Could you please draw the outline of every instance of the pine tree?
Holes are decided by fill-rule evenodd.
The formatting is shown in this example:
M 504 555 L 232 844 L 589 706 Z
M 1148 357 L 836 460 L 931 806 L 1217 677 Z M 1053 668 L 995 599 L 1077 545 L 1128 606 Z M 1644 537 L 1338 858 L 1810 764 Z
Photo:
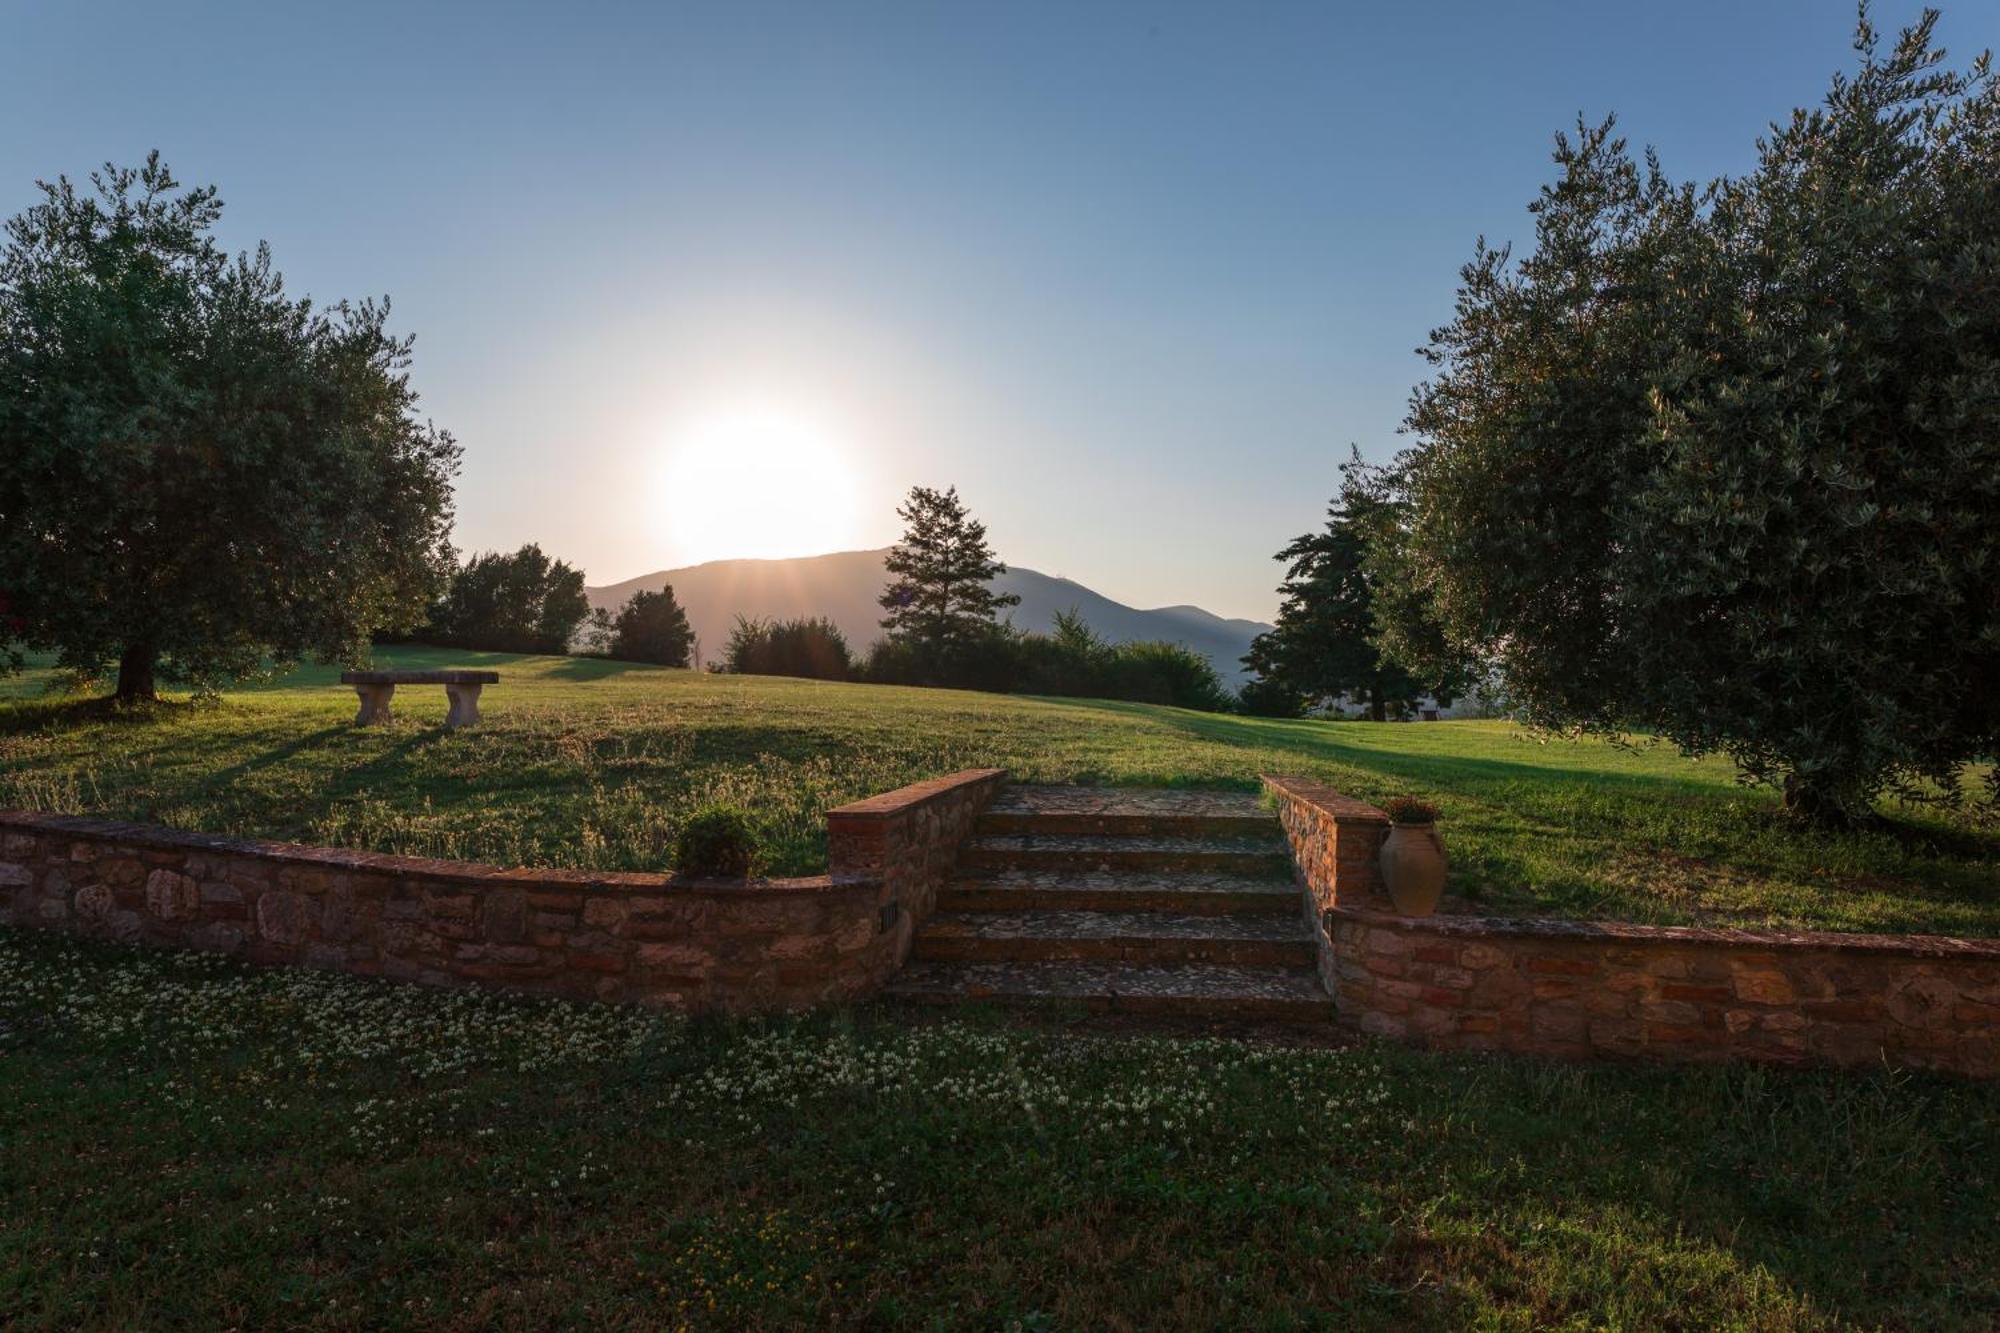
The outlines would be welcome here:
M 987 543 L 984 525 L 973 519 L 953 487 L 941 492 L 918 486 L 897 512 L 906 524 L 906 533 L 885 559 L 885 567 L 895 578 L 878 600 L 887 614 L 880 623 L 892 640 L 941 654 L 971 646 L 992 630 L 998 609 L 1019 604 L 1019 595 L 993 593 L 989 581 L 1007 570 Z
M 670 585 L 664 585 L 658 592 L 636 591 L 615 617 L 611 655 L 617 659 L 686 668 L 694 635 L 684 610 L 678 602 Z
M 1403 632 L 1396 638 L 1425 637 L 1429 610 L 1419 595 L 1382 577 L 1393 566 L 1402 524 L 1398 502 L 1384 494 L 1378 474 L 1356 455 L 1343 469 L 1343 487 L 1329 507 L 1325 529 L 1298 537 L 1274 557 L 1288 564 L 1279 615 L 1273 629 L 1257 636 L 1243 662 L 1260 676 L 1245 696 L 1246 711 L 1288 715 L 1347 696 L 1365 703 L 1372 721 L 1386 721 L 1391 712 L 1408 713 L 1427 694 L 1446 705 L 1468 684 L 1469 670 L 1459 663 L 1420 670 L 1381 648 L 1386 620 Z

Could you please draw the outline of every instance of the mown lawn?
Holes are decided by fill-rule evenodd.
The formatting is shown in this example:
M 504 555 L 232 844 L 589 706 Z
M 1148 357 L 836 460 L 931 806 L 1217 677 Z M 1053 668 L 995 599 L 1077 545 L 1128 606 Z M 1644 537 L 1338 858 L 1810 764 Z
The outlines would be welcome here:
M 1562 1065 L 1493 1058 L 1442 1058 L 1376 1045 L 1309 1049 L 1218 1038 L 1083 1034 L 983 1017 L 936 1023 L 881 1009 L 730 1027 L 641 1011 L 443 992 L 0 930 L 0 1324 L 12 1329 L 183 1327 L 437 1328 L 884 1327 L 925 1329 L 1731 1327 L 1992 1328 L 2000 1307 L 2000 1087 L 1889 1073 Z
M 1 681 L 0 806 L 112 815 L 211 831 L 506 863 L 637 869 L 662 868 L 677 823 L 704 801 L 738 802 L 756 813 L 775 873 L 807 873 L 824 866 L 823 812 L 832 805 L 956 768 L 999 764 L 1028 780 L 1253 787 L 1260 771 L 1309 772 L 1371 801 L 1409 792 L 1437 800 L 1454 862 L 1452 888 L 1493 908 L 1654 921 L 2000 935 L 2000 829 L 1967 816 L 1896 807 L 1896 832 L 1836 837 L 1796 832 L 1778 819 L 1772 795 L 1739 787 L 1724 761 L 1689 762 L 1663 746 L 1632 750 L 1595 742 L 1542 744 L 1500 721 L 1399 725 L 1247 719 L 1146 706 L 695 674 L 582 659 L 525 658 L 397 647 L 377 654 L 381 666 L 493 665 L 504 677 L 484 698 L 485 724 L 474 732 L 444 733 L 441 688 L 403 688 L 393 728 L 353 729 L 354 698 L 326 667 L 203 705 L 172 704 L 134 716 L 107 716 L 99 705 L 42 697 L 46 672 Z

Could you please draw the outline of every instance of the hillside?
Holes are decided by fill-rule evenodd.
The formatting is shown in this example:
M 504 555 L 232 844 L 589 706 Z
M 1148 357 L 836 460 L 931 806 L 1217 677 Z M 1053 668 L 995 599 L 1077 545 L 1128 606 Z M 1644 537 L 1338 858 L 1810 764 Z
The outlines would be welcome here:
M 714 657 L 725 643 L 736 616 L 773 619 L 823 615 L 834 622 L 858 652 L 880 636 L 878 596 L 888 579 L 883 567 L 884 549 L 780 560 L 728 560 L 656 572 L 614 584 L 586 589 L 593 606 L 615 609 L 638 590 L 654 591 L 670 583 L 700 638 L 705 657 Z M 1253 637 L 1270 627 L 1255 621 L 1223 618 L 1191 605 L 1146 610 L 1126 606 L 1073 581 L 1011 566 L 994 584 L 999 591 L 1018 594 L 1022 600 L 1010 613 L 1014 624 L 1029 631 L 1048 631 L 1056 613 L 1075 607 L 1094 630 L 1113 642 L 1156 639 L 1179 643 L 1207 657 L 1232 688 L 1246 677 L 1240 662 Z

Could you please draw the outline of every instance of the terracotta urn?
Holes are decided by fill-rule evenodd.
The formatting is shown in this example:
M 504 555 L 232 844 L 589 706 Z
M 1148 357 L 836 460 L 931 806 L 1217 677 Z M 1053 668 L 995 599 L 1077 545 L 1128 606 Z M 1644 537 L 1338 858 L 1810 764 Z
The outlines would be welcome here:
M 1429 916 L 1435 912 L 1442 895 L 1447 872 L 1447 860 L 1441 839 L 1434 823 L 1396 823 L 1385 839 L 1380 852 L 1381 872 L 1389 898 L 1399 914 L 1415 917 Z

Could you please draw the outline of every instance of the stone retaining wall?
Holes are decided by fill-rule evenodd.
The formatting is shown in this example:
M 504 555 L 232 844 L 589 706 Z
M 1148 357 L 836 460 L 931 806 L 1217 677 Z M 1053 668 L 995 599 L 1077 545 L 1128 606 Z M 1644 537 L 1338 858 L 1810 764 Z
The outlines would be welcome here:
M 1386 815 L 1316 783 L 1270 777 L 1319 928 L 1321 970 L 1343 1022 L 1360 1030 L 1446 1049 L 1498 1050 L 1571 1058 L 1611 1055 L 1677 1060 L 1744 1059 L 1789 1064 L 1894 1065 L 2000 1077 L 2000 941 L 1819 932 L 1746 931 L 1474 916 L 1450 898 L 1439 916 L 1403 918 L 1382 898 L 1372 850 L 1388 827 Z
M 1004 776 L 1000 770 L 971 770 L 844 807 L 829 814 L 830 874 L 806 878 L 738 882 L 690 881 L 652 874 L 519 869 L 237 839 L 83 818 L 0 811 L 0 923 L 227 953 L 258 963 L 305 965 L 435 985 L 475 984 L 588 999 L 631 1001 L 687 1010 L 774 1011 L 856 999 L 874 990 L 906 957 L 913 922 L 925 915 L 960 843 Z
M 1304 894 L 1304 915 L 1318 942 L 1319 972 L 1327 991 L 1337 997 L 1339 980 L 1334 954 L 1321 928 L 1326 913 L 1342 902 L 1372 897 L 1381 887 L 1378 863 L 1379 849 L 1391 826 L 1387 814 L 1378 808 L 1345 796 L 1326 784 L 1297 777 L 1264 776 L 1265 788 L 1276 798 L 1280 822 L 1286 834 Z

